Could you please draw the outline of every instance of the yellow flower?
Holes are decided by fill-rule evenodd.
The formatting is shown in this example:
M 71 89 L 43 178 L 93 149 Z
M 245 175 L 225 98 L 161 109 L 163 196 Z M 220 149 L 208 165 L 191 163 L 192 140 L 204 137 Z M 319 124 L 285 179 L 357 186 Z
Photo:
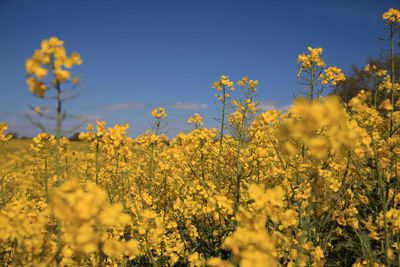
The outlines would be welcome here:
M 73 65 L 73 60 L 71 58 L 67 58 L 67 57 L 63 59 L 63 66 L 67 68 L 71 68 Z
M 33 92 L 34 94 L 39 96 L 43 98 L 45 93 L 49 88 L 42 82 L 37 81 L 34 77 L 32 77 L 28 79 L 27 82 L 29 85 L 29 90 Z
M 70 69 L 74 65 L 78 65 L 82 63 L 80 56 L 77 52 L 73 52 L 70 58 L 67 57 L 65 48 L 63 45 L 64 42 L 55 37 L 52 37 L 48 40 L 43 40 L 41 44 L 41 50 L 35 50 L 35 51 L 31 58 L 27 58 L 25 65 L 26 72 L 30 75 L 35 74 L 38 79 L 43 79 L 47 76 L 49 69 L 52 69 L 55 77 L 54 84 L 63 82 L 71 77 L 71 73 L 61 68 L 63 66 Z M 44 87 L 40 88 L 37 84 L 34 84 L 33 80 L 29 80 L 31 81 L 27 81 L 31 86 L 31 90 L 35 92 L 42 97 L 44 96 Z M 70 81 L 76 85 L 79 83 L 79 78 L 75 78 Z M 49 68 L 50 63 L 53 67 Z M 41 66 L 42 63 L 45 67 Z M 34 87 L 37 90 L 33 90 Z
M 320 57 L 321 53 L 322 55 L 323 49 L 321 48 L 315 48 L 307 47 L 310 52 L 309 56 L 304 53 L 298 56 L 298 57 L 297 61 L 300 66 L 300 69 L 297 76 L 299 77 L 303 69 L 307 69 L 307 70 L 311 69 L 311 67 L 315 65 L 316 66 L 323 68 L 327 65 L 325 63 Z
M 60 47 L 58 47 L 54 48 L 53 53 L 56 59 L 60 59 L 61 60 L 65 59 L 66 55 L 66 51 L 64 47 L 62 46 Z
M 216 88 L 218 91 L 222 91 L 224 92 L 220 95 L 216 94 L 214 95 L 222 102 L 227 98 L 229 97 L 229 94 L 226 93 L 234 91 L 233 82 L 228 79 L 230 77 L 228 76 L 222 75 L 219 81 L 218 82 L 214 82 L 212 88 Z
M 161 107 L 159 108 L 155 108 L 151 113 L 152 116 L 158 119 L 163 117 L 166 118 L 167 116 L 165 112 L 165 109 Z
M 207 266 L 220 267 L 232 267 L 235 265 L 232 265 L 229 261 L 225 261 L 219 258 L 210 258 L 207 262 Z
M 190 117 L 188 120 L 188 124 L 194 123 L 196 125 L 196 129 L 197 128 L 203 125 L 202 118 L 198 113 L 197 114 L 196 112 L 194 117 Z
M 123 213 L 123 208 L 121 204 L 120 203 L 116 203 L 116 204 L 106 207 L 103 212 L 100 216 L 100 222 L 104 225 L 108 226 L 117 225 L 123 225 L 129 223 L 130 219 L 129 216 Z
M 47 75 L 48 71 L 46 68 L 41 67 L 40 62 L 36 61 L 33 59 L 27 59 L 26 61 L 25 68 L 28 74 L 34 74 L 40 79 L 42 79 Z
M 4 122 L 0 122 L 0 146 L 3 142 L 4 143 L 8 141 L 12 138 L 12 135 L 10 134 L 6 136 L 5 132 L 8 128 L 7 124 Z
M 342 82 L 346 80 L 345 75 L 340 71 L 342 70 L 336 67 L 330 67 L 326 69 L 325 68 L 325 73 L 322 73 L 319 78 L 320 79 L 322 79 L 322 82 L 320 82 L 324 85 L 329 83 L 330 81 L 333 86 L 336 86 L 338 82 Z
M 65 43 L 64 42 L 55 37 L 51 37 L 48 41 L 49 45 L 53 47 L 60 46 L 61 46 Z
M 396 9 L 392 8 L 391 8 L 386 12 L 382 15 L 382 19 L 390 21 L 391 23 L 395 22 L 400 23 L 400 11 Z
M 71 78 L 71 82 L 75 85 L 78 85 L 80 82 L 80 77 L 76 77 L 72 79 Z
M 69 71 L 63 70 L 60 68 L 56 68 L 54 71 L 55 77 L 56 75 L 56 80 L 58 83 L 62 83 L 65 80 L 70 78 L 71 74 Z
M 80 57 L 79 53 L 76 52 L 72 52 L 71 57 L 71 58 L 73 62 L 74 63 L 72 64 L 79 65 L 83 62 L 82 61 Z
M 388 110 L 392 110 L 393 108 L 393 107 L 390 102 L 390 99 L 386 99 L 380 104 L 379 108 L 381 109 Z
M 53 50 L 52 46 L 51 48 L 48 40 L 43 40 L 41 44 L 41 51 L 46 54 L 51 54 Z
M 315 258 L 316 257 L 317 259 L 321 259 L 324 258 L 324 253 L 320 246 L 316 246 L 318 247 L 315 247 L 313 253 Z

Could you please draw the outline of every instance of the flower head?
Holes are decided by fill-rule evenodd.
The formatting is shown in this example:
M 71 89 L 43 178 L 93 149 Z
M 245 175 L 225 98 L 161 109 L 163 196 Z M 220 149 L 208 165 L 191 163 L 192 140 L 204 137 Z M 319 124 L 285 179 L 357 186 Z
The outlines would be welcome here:
M 307 70 L 311 69 L 311 67 L 315 65 L 319 67 L 324 68 L 326 65 L 324 61 L 320 58 L 321 53 L 322 55 L 323 49 L 321 48 L 315 48 L 307 47 L 310 52 L 309 56 L 304 53 L 298 56 L 297 62 L 300 64 L 300 69 L 298 75 L 299 77 L 303 69 L 307 69 Z
M 396 9 L 392 8 L 391 8 L 381 16 L 385 21 L 386 19 L 388 23 L 393 23 L 395 22 L 400 23 L 400 11 Z
M 158 119 L 163 117 L 166 118 L 167 116 L 165 112 L 165 109 L 161 107 L 157 108 L 155 108 L 151 113 L 152 116 Z

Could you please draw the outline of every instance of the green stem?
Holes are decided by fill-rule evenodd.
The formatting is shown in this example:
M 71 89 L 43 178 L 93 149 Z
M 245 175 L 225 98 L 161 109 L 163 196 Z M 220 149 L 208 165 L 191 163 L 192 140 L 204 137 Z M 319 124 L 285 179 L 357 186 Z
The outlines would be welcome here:
M 222 98 L 223 96 L 222 104 L 221 123 L 219 141 L 219 146 L 218 163 L 218 167 L 217 165 L 218 171 L 218 179 L 221 184 L 222 180 L 221 182 L 222 175 L 221 164 L 221 158 L 223 150 L 223 143 L 224 133 L 225 123 L 226 103 L 226 96 L 225 98 L 226 93 L 226 89 L 225 85 L 223 85 Z
M 226 88 L 224 84 L 223 89 L 223 95 L 222 108 L 222 112 L 221 117 L 222 115 L 221 122 L 220 136 L 219 141 L 219 152 L 220 156 L 222 154 L 223 146 L 224 129 L 225 127 L 225 118 L 226 100 L 225 96 L 226 92 Z
M 56 265 L 59 266 L 62 259 L 61 253 L 62 251 L 62 247 L 63 247 L 61 227 L 62 227 L 60 219 L 57 219 L 57 247 L 55 257 Z
M 49 200 L 48 187 L 48 167 L 47 158 L 46 155 L 44 159 L 45 161 L 45 168 L 44 173 L 45 171 L 44 175 L 45 183 L 45 195 L 47 204 L 49 204 Z
M 57 95 L 57 116 L 56 135 L 56 166 L 57 182 L 57 186 L 58 188 L 61 184 L 61 180 L 60 159 L 60 153 L 59 148 L 60 144 L 61 132 L 62 112 L 61 114 L 62 108 L 62 99 L 61 94 L 60 83 L 58 82 L 56 83 Z
M 57 93 L 57 113 L 56 136 L 56 172 L 57 178 L 56 185 L 57 187 L 61 186 L 61 181 L 60 158 L 60 143 L 61 133 L 62 111 L 62 95 L 61 86 L 60 82 L 56 81 L 55 86 Z M 57 238 L 57 248 L 55 258 L 58 267 L 62 259 L 61 253 L 63 245 L 62 239 L 62 235 L 61 226 L 62 228 L 61 220 L 57 217 L 57 226 L 56 230 Z M 52 63 L 53 71 L 55 70 L 54 61 Z
M 95 165 L 96 170 L 94 171 L 96 171 L 95 176 L 96 181 L 96 185 L 98 185 L 98 180 L 99 164 L 99 142 L 100 142 L 99 138 L 97 138 L 96 149 L 96 154 L 95 159 L 96 163 L 95 161 L 96 167 Z
M 238 213 L 239 209 L 240 201 L 240 194 L 241 178 L 242 174 L 241 170 L 240 157 L 241 150 L 245 136 L 244 135 L 245 128 L 247 120 L 248 106 L 247 99 L 248 101 L 250 93 L 248 90 L 245 95 L 245 104 L 241 120 L 239 129 L 238 130 L 238 143 L 236 159 L 236 177 L 237 181 L 236 186 L 236 202 L 235 213 Z
M 154 157 L 156 142 L 153 142 L 151 145 L 151 155 L 149 167 L 149 195 L 152 196 L 152 182 L 154 175 Z M 158 136 L 160 124 L 160 122 L 158 122 L 156 126 L 157 126 L 156 129 L 155 135 Z
M 312 66 L 311 71 L 310 89 L 309 101 L 312 101 L 313 100 L 314 92 L 314 87 L 315 71 L 314 66 Z
M 114 202 L 114 200 L 116 193 L 116 188 L 118 177 L 119 160 L 119 154 L 120 153 L 116 152 L 116 165 L 114 175 L 112 191 L 111 204 L 115 203 Z
M 381 171 L 380 170 L 380 163 L 377 150 L 376 143 L 374 139 L 372 139 L 372 143 L 374 155 L 374 157 L 376 165 L 376 169 L 378 177 L 378 187 L 381 194 L 382 203 L 383 209 L 384 233 L 385 242 L 384 244 L 385 254 L 385 258 L 386 266 L 390 266 L 389 265 L 388 249 L 390 248 L 388 234 L 389 236 L 388 224 L 386 215 L 387 213 L 386 192 L 384 183 Z M 372 128 L 370 133 L 371 137 L 373 137 Z
M 392 86 L 391 91 L 391 105 L 392 105 L 390 121 L 390 133 L 392 132 L 393 124 L 393 120 L 394 104 L 395 91 L 394 87 L 395 79 L 395 75 L 394 56 L 394 40 L 393 36 L 394 32 L 393 27 L 393 23 L 390 23 L 390 38 L 391 62 L 391 82 Z
M 68 158 L 66 155 L 65 160 L 65 167 L 66 175 L 66 179 L 69 180 L 69 176 L 68 163 Z

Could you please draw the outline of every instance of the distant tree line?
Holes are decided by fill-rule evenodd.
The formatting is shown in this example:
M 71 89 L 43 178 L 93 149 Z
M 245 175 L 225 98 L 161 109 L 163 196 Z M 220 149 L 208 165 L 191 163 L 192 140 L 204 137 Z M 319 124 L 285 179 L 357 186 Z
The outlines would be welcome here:
M 371 82 L 368 72 L 364 71 L 364 67 L 361 68 L 353 64 L 351 72 L 346 74 L 346 80 L 338 85 L 337 88 L 330 92 L 332 94 L 336 94 L 346 103 L 358 94 L 361 90 L 368 91 L 368 90 L 373 91 L 378 90 L 377 83 Z M 382 57 L 380 58 L 368 58 L 366 63 L 371 66 L 375 65 L 377 69 L 386 70 L 387 74 L 391 74 L 392 58 L 386 58 Z M 394 75 L 396 82 L 399 82 L 400 72 L 400 56 L 394 56 Z M 378 100 L 378 104 L 383 98 Z

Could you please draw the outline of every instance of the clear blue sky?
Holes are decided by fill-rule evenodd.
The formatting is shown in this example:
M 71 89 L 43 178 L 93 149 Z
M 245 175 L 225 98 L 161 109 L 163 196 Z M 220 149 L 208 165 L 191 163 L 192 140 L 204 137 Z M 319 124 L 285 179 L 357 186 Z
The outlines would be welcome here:
M 216 114 L 214 91 L 210 85 L 222 75 L 230 75 L 235 82 L 245 76 L 259 81 L 259 99 L 265 107 L 272 106 L 279 108 L 289 105 L 293 98 L 294 89 L 299 87 L 296 78 L 298 68 L 296 60 L 298 55 L 307 51 L 307 47 L 321 47 L 328 66 L 337 66 L 348 72 L 353 64 L 364 66 L 368 57 L 378 57 L 380 48 L 385 48 L 385 43 L 376 39 L 384 36 L 382 14 L 390 8 L 399 8 L 399 2 L 382 0 L 378 1 L 299 1 L 277 0 L 273 1 L 231 0 L 134 1 L 104 0 L 91 1 L 75 0 L 0 0 L 0 120 L 9 123 L 9 130 L 30 136 L 39 133 L 22 114 L 29 109 L 27 105 L 54 105 L 53 101 L 33 97 L 25 80 L 25 60 L 40 46 L 41 40 L 54 36 L 64 41 L 68 56 L 73 51 L 80 53 L 84 64 L 73 67 L 73 74 L 82 76 L 78 90 L 82 95 L 64 105 L 68 113 L 80 115 L 89 115 L 91 119 L 101 119 L 106 121 L 106 127 L 118 123 L 130 123 L 129 135 L 134 137 L 149 128 L 150 113 L 155 107 L 164 106 L 168 115 L 169 136 L 173 136 L 180 131 L 187 131 L 187 118 L 197 112 L 204 116 L 205 126 L 212 127 L 216 124 L 212 119 Z M 77 122 L 66 121 L 66 128 Z

